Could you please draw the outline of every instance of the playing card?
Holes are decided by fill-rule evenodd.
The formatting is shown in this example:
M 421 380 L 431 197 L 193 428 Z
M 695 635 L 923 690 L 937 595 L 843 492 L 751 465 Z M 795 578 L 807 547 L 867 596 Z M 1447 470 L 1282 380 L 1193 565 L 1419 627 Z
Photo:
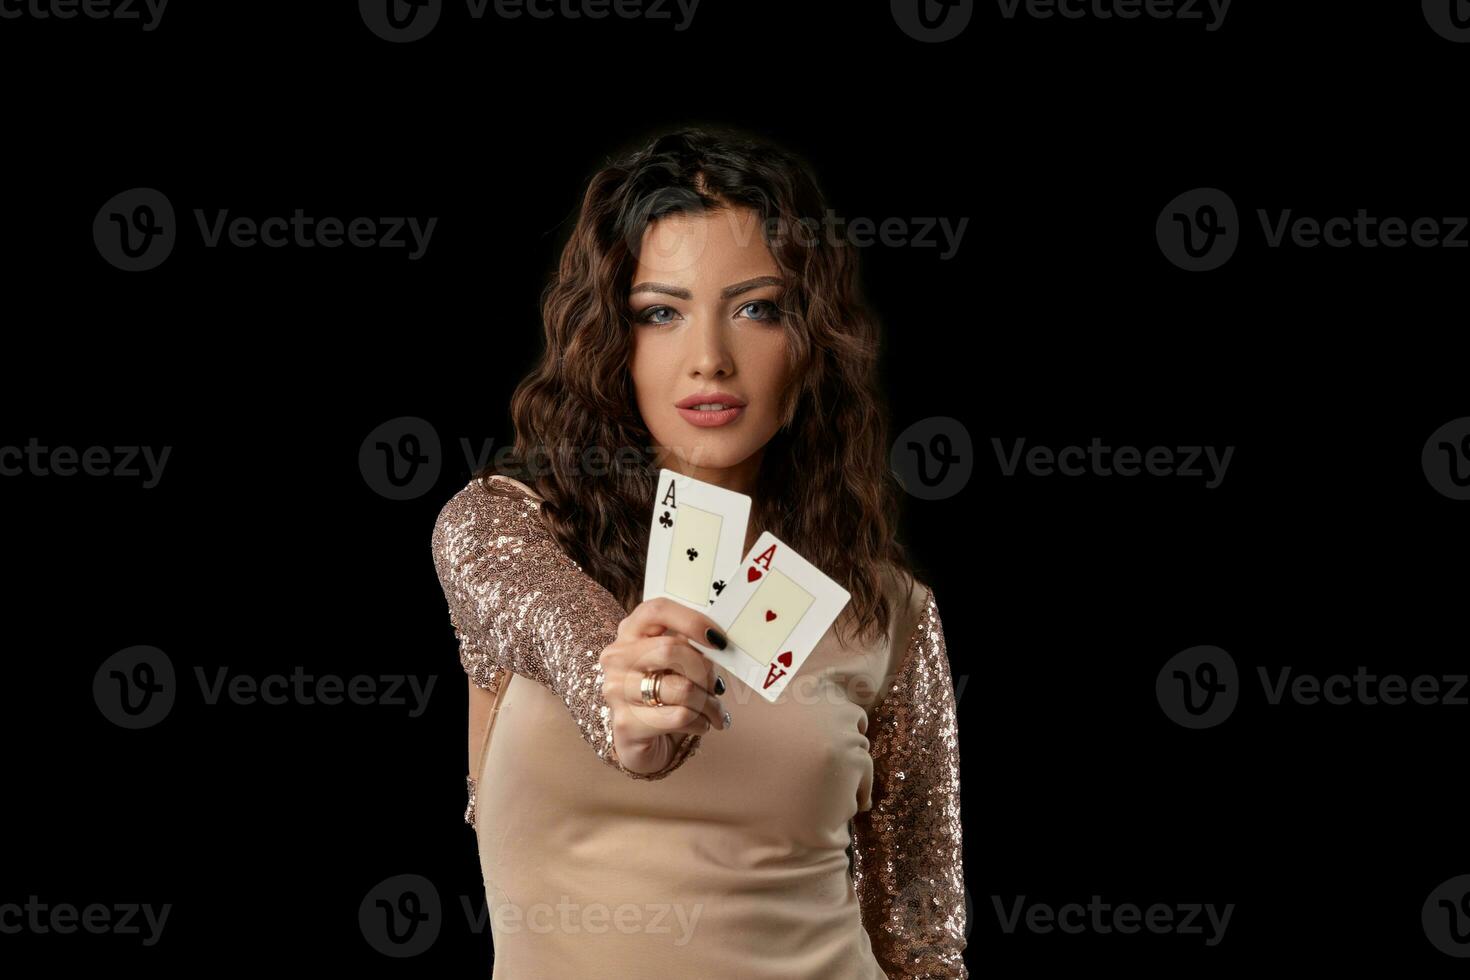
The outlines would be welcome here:
M 719 624 L 730 642 L 725 650 L 717 650 L 699 641 L 692 644 L 770 701 L 775 701 L 849 601 L 851 594 L 768 531 L 763 533 L 741 564 L 728 588 L 707 614 Z
M 750 496 L 700 481 L 666 468 L 660 470 L 654 506 L 645 571 L 644 600 L 664 595 L 707 614 L 739 565 L 747 531 L 751 501 Z

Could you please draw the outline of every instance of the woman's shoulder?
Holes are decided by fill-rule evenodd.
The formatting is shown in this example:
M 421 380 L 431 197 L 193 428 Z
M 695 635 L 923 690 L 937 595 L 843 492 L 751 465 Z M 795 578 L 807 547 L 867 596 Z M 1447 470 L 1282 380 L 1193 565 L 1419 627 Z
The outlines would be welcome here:
M 884 566 L 886 577 L 885 591 L 890 604 L 891 620 L 896 627 L 894 631 L 897 636 L 908 635 L 905 626 L 910 627 L 923 618 L 929 604 L 933 602 L 932 590 L 927 583 L 919 578 L 913 570 L 889 563 Z
M 502 502 L 509 502 L 523 507 L 527 504 L 539 504 L 542 498 L 527 485 L 516 479 L 500 474 L 488 474 L 472 477 L 467 484 L 455 493 L 444 506 L 443 510 L 463 510 L 490 507 Z
M 925 625 L 929 620 L 929 608 L 932 601 L 932 590 L 912 569 L 887 562 L 881 566 L 883 592 L 889 611 L 886 637 L 872 648 L 873 659 L 871 665 L 873 685 L 870 700 L 862 702 L 869 710 L 885 699 L 898 677 L 912 662 L 910 655 L 918 641 L 926 634 Z
M 890 612 L 887 651 L 887 666 L 890 673 L 902 669 L 914 645 L 931 634 L 930 624 L 938 617 L 932 588 L 911 569 L 889 565 L 885 568 L 887 575 L 887 590 Z
M 452 546 L 452 541 L 489 534 L 522 534 L 543 528 L 539 514 L 540 497 L 526 485 L 515 479 L 498 474 L 473 478 L 444 504 L 436 518 L 433 533 L 433 543 L 436 554 Z
M 529 486 L 521 481 L 503 474 L 489 474 L 482 479 L 478 478 L 472 479 L 471 484 L 480 483 L 488 492 L 506 494 L 514 498 L 527 497 L 538 502 L 542 498 Z

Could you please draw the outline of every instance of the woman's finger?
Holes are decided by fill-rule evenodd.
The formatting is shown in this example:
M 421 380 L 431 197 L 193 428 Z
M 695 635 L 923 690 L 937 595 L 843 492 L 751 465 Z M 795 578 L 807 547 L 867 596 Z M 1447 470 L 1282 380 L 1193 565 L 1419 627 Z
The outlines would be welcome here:
M 632 705 L 654 712 L 662 709 L 643 705 L 641 695 L 642 678 L 646 672 L 668 670 L 660 681 L 659 696 L 666 706 L 683 706 L 705 716 L 712 727 L 723 729 L 724 703 L 713 693 L 715 665 L 681 638 L 671 636 L 650 638 L 644 649 L 629 668 L 627 700 Z M 670 722 L 665 715 L 665 724 Z
M 657 597 L 639 604 L 619 625 L 619 638 L 658 636 L 668 632 L 674 632 L 722 650 L 728 643 L 717 623 L 709 617 L 667 597 Z

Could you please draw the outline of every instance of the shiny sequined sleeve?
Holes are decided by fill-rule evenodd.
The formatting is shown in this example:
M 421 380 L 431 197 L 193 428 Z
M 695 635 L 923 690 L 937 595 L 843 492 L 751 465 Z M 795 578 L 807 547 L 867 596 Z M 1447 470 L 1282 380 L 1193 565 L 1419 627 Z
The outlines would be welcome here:
M 923 610 L 890 689 L 873 709 L 869 731 L 874 770 L 872 804 L 853 819 L 853 871 L 863 922 L 875 954 L 890 980 L 964 980 L 969 976 L 961 955 L 966 943 L 966 904 L 963 878 L 958 741 L 954 689 L 942 627 L 932 590 L 926 589 Z
M 659 779 L 669 774 L 697 750 L 702 735 L 683 735 L 665 768 L 653 773 L 635 773 L 620 765 L 613 751 L 611 714 L 602 693 L 603 674 L 599 653 L 614 640 L 625 611 L 613 595 L 590 578 L 560 547 L 540 519 L 538 501 L 516 485 L 500 481 L 486 485 L 474 479 L 441 509 L 432 533 L 433 558 L 459 644 L 461 664 L 475 685 L 493 690 L 500 678 L 498 671 L 511 671 L 545 686 L 565 703 L 582 736 L 601 760 L 634 779 Z

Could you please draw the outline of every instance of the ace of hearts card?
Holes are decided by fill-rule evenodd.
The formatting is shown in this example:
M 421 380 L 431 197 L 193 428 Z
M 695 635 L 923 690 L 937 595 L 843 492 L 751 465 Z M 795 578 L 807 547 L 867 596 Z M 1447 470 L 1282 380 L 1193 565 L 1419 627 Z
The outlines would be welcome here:
M 691 644 L 737 676 L 768 700 L 775 701 L 849 601 L 848 592 L 770 532 L 763 532 L 708 615 L 721 627 L 730 643 L 725 650 L 718 650 L 693 640 Z

